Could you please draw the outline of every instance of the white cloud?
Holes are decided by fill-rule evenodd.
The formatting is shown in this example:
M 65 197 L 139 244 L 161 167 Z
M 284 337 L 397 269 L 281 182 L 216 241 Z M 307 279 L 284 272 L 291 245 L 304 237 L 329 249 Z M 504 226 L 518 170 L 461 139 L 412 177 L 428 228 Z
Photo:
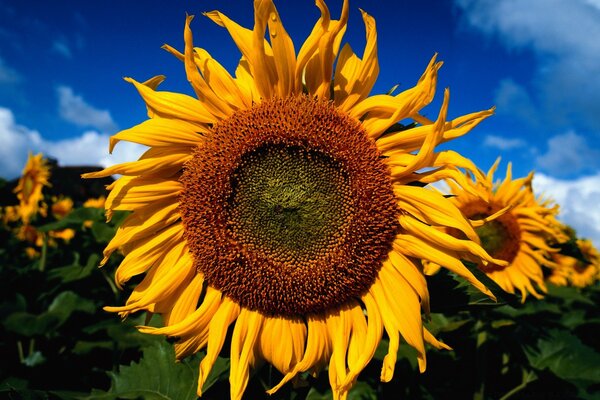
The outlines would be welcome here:
M 0 56 L 0 84 L 10 84 L 20 82 L 21 78 L 20 74 L 15 70 L 7 65 Z
M 487 147 L 491 147 L 496 148 L 502 150 L 509 150 L 525 146 L 526 142 L 524 140 L 516 138 L 509 138 L 493 135 L 487 135 L 484 140 L 483 145 Z
M 108 155 L 109 134 L 99 133 L 95 131 L 86 131 L 81 136 L 55 141 L 45 139 L 39 132 L 16 123 L 13 113 L 9 109 L 0 107 L 0 176 L 7 179 L 11 179 L 19 176 L 25 163 L 29 152 L 36 154 L 41 152 L 48 156 L 58 160 L 59 165 L 100 165 L 105 167 L 114 164 L 137 159 L 146 148 L 142 146 L 126 142 L 119 143 L 112 155 Z
M 111 116 L 109 110 L 99 110 L 90 105 L 80 96 L 75 94 L 71 88 L 66 86 L 58 86 L 57 91 L 59 99 L 59 111 L 61 118 L 78 126 L 95 128 L 101 131 L 108 132 L 114 132 L 116 129 L 116 125 Z
M 600 206 L 600 173 L 593 175 L 579 178 L 575 180 L 560 180 L 541 173 L 537 173 L 533 181 L 534 189 L 538 195 L 542 194 L 543 196 L 552 198 L 560 207 L 559 220 L 573 227 L 577 232 L 579 237 L 588 238 L 594 242 L 596 247 L 600 247 Z
M 600 129 L 600 80 L 595 78 L 600 75 L 600 39 L 600 13 L 599 0 L 455 0 L 456 4 L 464 11 L 464 16 L 468 25 L 488 35 L 496 37 L 509 49 L 530 49 L 536 54 L 538 63 L 534 83 L 534 100 L 538 110 L 544 113 L 542 120 L 546 123 L 566 125 L 578 124 L 587 128 Z M 518 104 L 512 108 L 518 111 Z
M 564 134 L 555 136 L 549 139 L 547 152 L 536 157 L 535 161 L 537 166 L 548 172 L 558 176 L 572 175 L 600 167 L 600 150 L 591 147 L 584 136 L 571 131 Z
M 57 39 L 53 41 L 51 49 L 55 52 L 63 56 L 68 59 L 72 59 L 72 53 L 70 48 L 66 40 L 62 39 Z

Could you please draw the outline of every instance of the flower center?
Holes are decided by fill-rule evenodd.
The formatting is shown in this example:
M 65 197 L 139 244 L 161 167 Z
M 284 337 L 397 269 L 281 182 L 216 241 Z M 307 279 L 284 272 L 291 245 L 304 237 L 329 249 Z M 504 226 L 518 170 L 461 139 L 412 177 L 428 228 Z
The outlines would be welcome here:
M 486 223 L 482 226 L 475 228 L 475 231 L 480 239 L 482 247 L 493 257 L 507 261 L 510 265 L 518 253 L 520 248 L 521 233 L 517 219 L 509 211 L 495 219 Z M 482 202 L 472 202 L 461 207 L 462 213 L 470 219 L 476 220 L 486 218 L 502 209 L 499 205 L 489 204 Z M 486 265 L 480 265 L 479 268 L 486 272 L 501 271 L 508 267 L 490 263 Z
M 234 174 L 232 185 L 233 194 L 231 199 L 229 220 L 233 234 L 245 248 L 251 248 L 265 253 L 271 259 L 284 263 L 290 261 L 296 265 L 308 265 L 315 260 L 324 258 L 339 242 L 347 232 L 352 203 L 347 176 L 339 164 L 323 153 L 314 151 L 308 151 L 300 147 L 291 147 L 268 145 L 244 155 Z
M 393 193 L 389 170 L 372 140 L 368 138 L 361 124 L 338 110 L 330 103 L 299 96 L 264 101 L 250 109 L 239 111 L 215 125 L 203 144 L 196 149 L 180 178 L 183 188 L 179 201 L 185 236 L 197 270 L 204 275 L 206 281 L 242 306 L 268 315 L 297 316 L 328 310 L 364 293 L 374 281 L 399 229 L 397 204 Z

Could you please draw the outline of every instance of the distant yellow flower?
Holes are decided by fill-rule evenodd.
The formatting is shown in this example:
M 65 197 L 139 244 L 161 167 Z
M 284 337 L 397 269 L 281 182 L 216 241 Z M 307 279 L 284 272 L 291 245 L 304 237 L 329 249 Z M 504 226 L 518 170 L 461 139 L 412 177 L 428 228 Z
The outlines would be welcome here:
M 64 229 L 62 230 L 51 231 L 50 230 L 49 235 L 51 238 L 60 239 L 66 242 L 69 242 L 75 235 L 75 230 L 71 229 Z
M 38 247 L 42 247 L 43 243 L 43 236 L 38 232 L 36 228 L 30 225 L 21 225 L 16 231 L 16 236 L 19 240 L 28 242 Z
M 450 92 L 446 91 L 436 122 L 422 117 L 418 112 L 433 100 L 440 63 L 433 58 L 415 86 L 397 95 L 369 95 L 379 73 L 375 20 L 363 11 L 367 43 L 361 60 L 347 44 L 339 50 L 348 19 L 349 4 L 345 0 L 340 19 L 333 21 L 323 0 L 316 1 L 322 15 L 297 53 L 270 0 L 255 0 L 255 28 L 246 30 L 216 10 L 204 15 L 228 31 L 243 55 L 233 78 L 206 50 L 193 46 L 189 16 L 185 25 L 183 54 L 169 46 L 165 48 L 182 60 L 196 97 L 156 90 L 163 76 L 141 83 L 129 78 L 146 103 L 150 119 L 111 138 L 110 150 L 121 139 L 151 147 L 139 160 L 114 166 L 85 177 L 122 176 L 110 186 L 106 206 L 108 219 L 116 209 L 132 211 L 104 252 L 105 260 L 118 248 L 126 255 L 115 275 L 119 286 L 135 275 L 147 273 L 123 307 L 106 307 L 124 316 L 140 310 L 163 314 L 165 328 L 141 327 L 141 331 L 177 337 L 175 347 L 178 358 L 207 349 L 199 368 L 198 395 L 223 345 L 231 324 L 231 398 L 240 399 L 248 382 L 250 368 L 265 359 L 285 375 L 271 393 L 301 372 L 318 370 L 328 364 L 330 383 L 336 399 L 342 399 L 373 356 L 385 329 L 390 342 L 381 373 L 383 382 L 391 380 L 401 338 L 417 350 L 420 371 L 426 368 L 424 341 L 445 349 L 422 325 L 421 310 L 429 311 L 429 295 L 419 259 L 439 262 L 489 293 L 461 262 L 463 258 L 494 261 L 477 243 L 475 230 L 448 199 L 417 184 L 459 177 L 457 168 L 472 164 L 454 151 L 434 152 L 436 145 L 464 134 L 493 112 L 488 110 L 446 120 Z M 440 231 L 439 227 L 452 227 L 470 239 L 460 240 Z M 406 130 L 397 123 L 409 117 L 422 125 Z
M 32 225 L 21 225 L 16 231 L 16 236 L 19 240 L 28 242 L 39 248 L 43 247 L 44 239 L 44 234 L 40 232 Z M 48 246 L 55 247 L 58 245 L 54 239 L 60 239 L 68 243 L 75 235 L 75 231 L 72 229 L 64 229 L 62 230 L 49 231 L 47 234 Z
M 451 188 L 452 201 L 473 224 L 484 249 L 495 258 L 507 261 L 508 265 L 487 264 L 478 266 L 503 289 L 510 293 L 520 292 L 523 302 L 529 293 L 538 298 L 542 297 L 539 291 L 546 292 L 541 265 L 548 263 L 549 256 L 556 250 L 548 246 L 547 242 L 559 243 L 567 239 L 561 231 L 559 222 L 555 218 L 559 208 L 549 201 L 536 199 L 531 187 L 533 173 L 524 178 L 512 179 L 511 165 L 509 162 L 505 180 L 494 185 L 494 175 L 500 160 L 497 160 L 485 176 L 481 171 L 475 178 L 461 181 L 461 186 L 448 182 Z M 461 233 L 452 228 L 447 231 L 460 238 Z
M 95 198 L 91 198 L 85 201 L 83 205 L 83 207 L 90 208 L 97 208 L 104 209 L 106 200 L 105 196 L 100 196 L 102 197 Z
M 20 202 L 19 210 L 23 224 L 28 224 L 31 218 L 39 212 L 45 212 L 44 207 L 40 207 L 40 203 L 43 199 L 42 190 L 44 186 L 50 186 L 49 182 L 50 172 L 49 166 L 41 153 L 35 156 L 30 153 L 26 164 L 23 170 L 22 175 L 14 191 L 15 191 Z
M 547 280 L 555 285 L 564 286 L 568 285 L 583 288 L 595 284 L 600 278 L 600 254 L 591 241 L 584 239 L 579 239 L 577 244 L 586 262 L 570 256 L 556 253 L 551 256 L 555 264 L 550 275 Z
M 7 206 L 2 208 L 2 220 L 4 225 L 6 226 L 17 221 L 21 218 L 18 205 L 14 206 Z
M 37 258 L 40 256 L 40 252 L 35 249 L 36 248 L 31 247 L 27 247 L 25 250 L 25 252 L 28 258 L 32 259 Z
M 51 211 L 53 216 L 57 219 L 62 219 L 72 211 L 73 207 L 73 201 L 69 198 L 62 198 L 54 202 L 51 207 Z

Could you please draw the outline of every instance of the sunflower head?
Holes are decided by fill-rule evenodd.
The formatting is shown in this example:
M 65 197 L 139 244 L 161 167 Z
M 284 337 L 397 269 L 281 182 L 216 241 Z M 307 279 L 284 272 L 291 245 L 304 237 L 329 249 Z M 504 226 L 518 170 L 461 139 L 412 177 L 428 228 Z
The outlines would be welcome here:
M 164 77 L 158 76 L 141 83 L 129 78 L 146 103 L 149 119 L 110 138 L 110 150 L 122 139 L 150 147 L 139 160 L 111 167 L 85 177 L 122 176 L 110 186 L 105 206 L 108 219 L 116 209 L 131 211 L 105 250 L 105 261 L 117 249 L 126 255 L 115 275 L 119 287 L 137 274 L 146 274 L 124 306 L 105 308 L 125 315 L 142 310 L 163 314 L 164 328 L 140 327 L 141 331 L 175 337 L 178 358 L 205 349 L 207 353 L 200 365 L 198 395 L 225 341 L 231 325 L 231 398 L 240 399 L 248 381 L 249 369 L 263 360 L 275 366 L 284 376 L 271 393 L 299 374 L 327 366 L 335 398 L 344 398 L 360 372 L 372 358 L 385 329 L 390 342 L 380 379 L 391 380 L 401 338 L 417 350 L 420 369 L 425 370 L 425 342 L 447 349 L 422 326 L 421 312 L 429 309 L 429 297 L 420 259 L 439 262 L 487 293 L 491 294 L 461 262 L 461 258 L 502 265 L 477 244 L 478 235 L 456 206 L 443 196 L 422 186 L 443 179 L 463 180 L 458 168 L 476 170 L 472 163 L 455 152 L 435 151 L 437 145 L 466 133 L 493 112 L 489 109 L 448 120 L 449 91 L 444 91 L 444 101 L 435 121 L 423 117 L 419 111 L 433 100 L 440 62 L 434 56 L 413 88 L 397 94 L 369 95 L 379 73 L 375 19 L 363 12 L 367 42 L 361 58 L 341 42 L 348 19 L 348 1 L 344 2 L 339 20 L 333 19 L 324 1 L 316 2 L 322 14 L 298 52 L 271 0 L 255 0 L 254 26 L 248 30 L 216 10 L 204 15 L 229 32 L 242 55 L 233 76 L 202 48 L 194 47 L 190 15 L 185 22 L 183 52 L 166 45 L 165 49 L 181 60 L 196 97 L 156 89 Z M 398 122 L 410 118 L 419 123 L 406 130 Z M 463 236 L 458 239 L 443 231 L 451 227 Z
M 580 258 L 558 253 L 552 254 L 552 266 L 551 273 L 548 278 L 548 281 L 559 286 L 566 286 L 568 285 L 581 288 L 593 285 L 600 279 L 600 254 L 591 241 L 586 239 L 578 239 L 576 243 L 580 253 Z
M 23 223 L 27 224 L 38 212 L 45 213 L 45 204 L 40 205 L 43 199 L 42 190 L 44 186 L 49 186 L 50 168 L 47 161 L 41 153 L 34 156 L 31 152 L 27 161 L 17 185 L 14 190 L 19 201 L 19 210 Z
M 513 179 L 510 162 L 503 182 L 494 183 L 494 174 L 499 163 L 498 159 L 486 174 L 480 172 L 462 182 L 468 184 L 460 186 L 449 181 L 454 196 L 452 200 L 461 211 L 472 223 L 483 248 L 496 259 L 503 260 L 504 264 L 490 263 L 480 263 L 479 268 L 485 272 L 506 291 L 512 293 L 518 290 L 524 301 L 528 293 L 540 298 L 539 290 L 545 291 L 543 276 L 541 265 L 547 264 L 549 256 L 557 251 L 546 243 L 555 243 L 564 241 L 565 237 L 559 229 L 560 225 L 555 218 L 558 208 L 550 201 L 535 197 L 531 185 L 533 173 L 524 178 Z M 449 230 L 452 235 L 457 236 L 456 230 Z
M 73 207 L 73 201 L 69 198 L 61 198 L 57 199 L 53 199 L 53 203 L 51 207 L 51 211 L 53 216 L 57 219 L 62 219 L 72 211 Z

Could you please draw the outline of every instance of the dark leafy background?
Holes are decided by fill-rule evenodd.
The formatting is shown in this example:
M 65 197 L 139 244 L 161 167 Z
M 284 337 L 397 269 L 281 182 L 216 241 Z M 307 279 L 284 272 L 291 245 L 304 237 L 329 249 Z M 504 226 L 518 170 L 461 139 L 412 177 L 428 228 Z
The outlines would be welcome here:
M 134 282 L 124 291 L 119 291 L 111 281 L 120 257 L 114 254 L 106 266 L 98 268 L 102 252 L 124 215 L 116 215 L 111 223 L 105 223 L 102 210 L 78 207 L 63 220 L 37 220 L 37 229 L 45 232 L 69 227 L 77 231 L 71 242 L 47 247 L 45 257 L 30 259 L 25 252 L 26 244 L 17 239 L 9 226 L 0 228 L 0 329 L 0 398 L 19 399 L 194 399 L 199 362 L 203 352 L 175 363 L 173 345 L 163 338 L 139 334 L 134 326 L 146 323 L 159 326 L 160 317 L 140 314 L 122 321 L 117 315 L 103 311 L 102 306 L 123 304 Z M 600 291 L 598 285 L 582 289 L 551 286 L 544 300 L 529 299 L 523 304 L 513 296 L 502 293 L 485 275 L 478 275 L 493 289 L 500 302 L 493 302 L 450 273 L 442 272 L 428 279 L 432 300 L 432 312 L 425 323 L 437 337 L 454 348 L 451 352 L 429 349 L 427 372 L 418 374 L 415 352 L 407 345 L 400 346 L 394 379 L 386 384 L 379 382 L 381 363 L 387 350 L 386 338 L 348 396 L 352 400 L 385 399 L 544 399 L 600 399 L 600 343 L 598 339 Z M 253 372 L 245 397 L 249 399 L 331 399 L 326 371 L 315 378 L 305 374 L 295 386 L 289 384 L 273 396 L 266 395 L 265 390 L 278 382 L 281 376 L 272 366 L 264 365 Z M 206 400 L 228 398 L 228 349 L 226 344 L 204 388 Z M 85 221 L 94 221 L 87 227 Z

